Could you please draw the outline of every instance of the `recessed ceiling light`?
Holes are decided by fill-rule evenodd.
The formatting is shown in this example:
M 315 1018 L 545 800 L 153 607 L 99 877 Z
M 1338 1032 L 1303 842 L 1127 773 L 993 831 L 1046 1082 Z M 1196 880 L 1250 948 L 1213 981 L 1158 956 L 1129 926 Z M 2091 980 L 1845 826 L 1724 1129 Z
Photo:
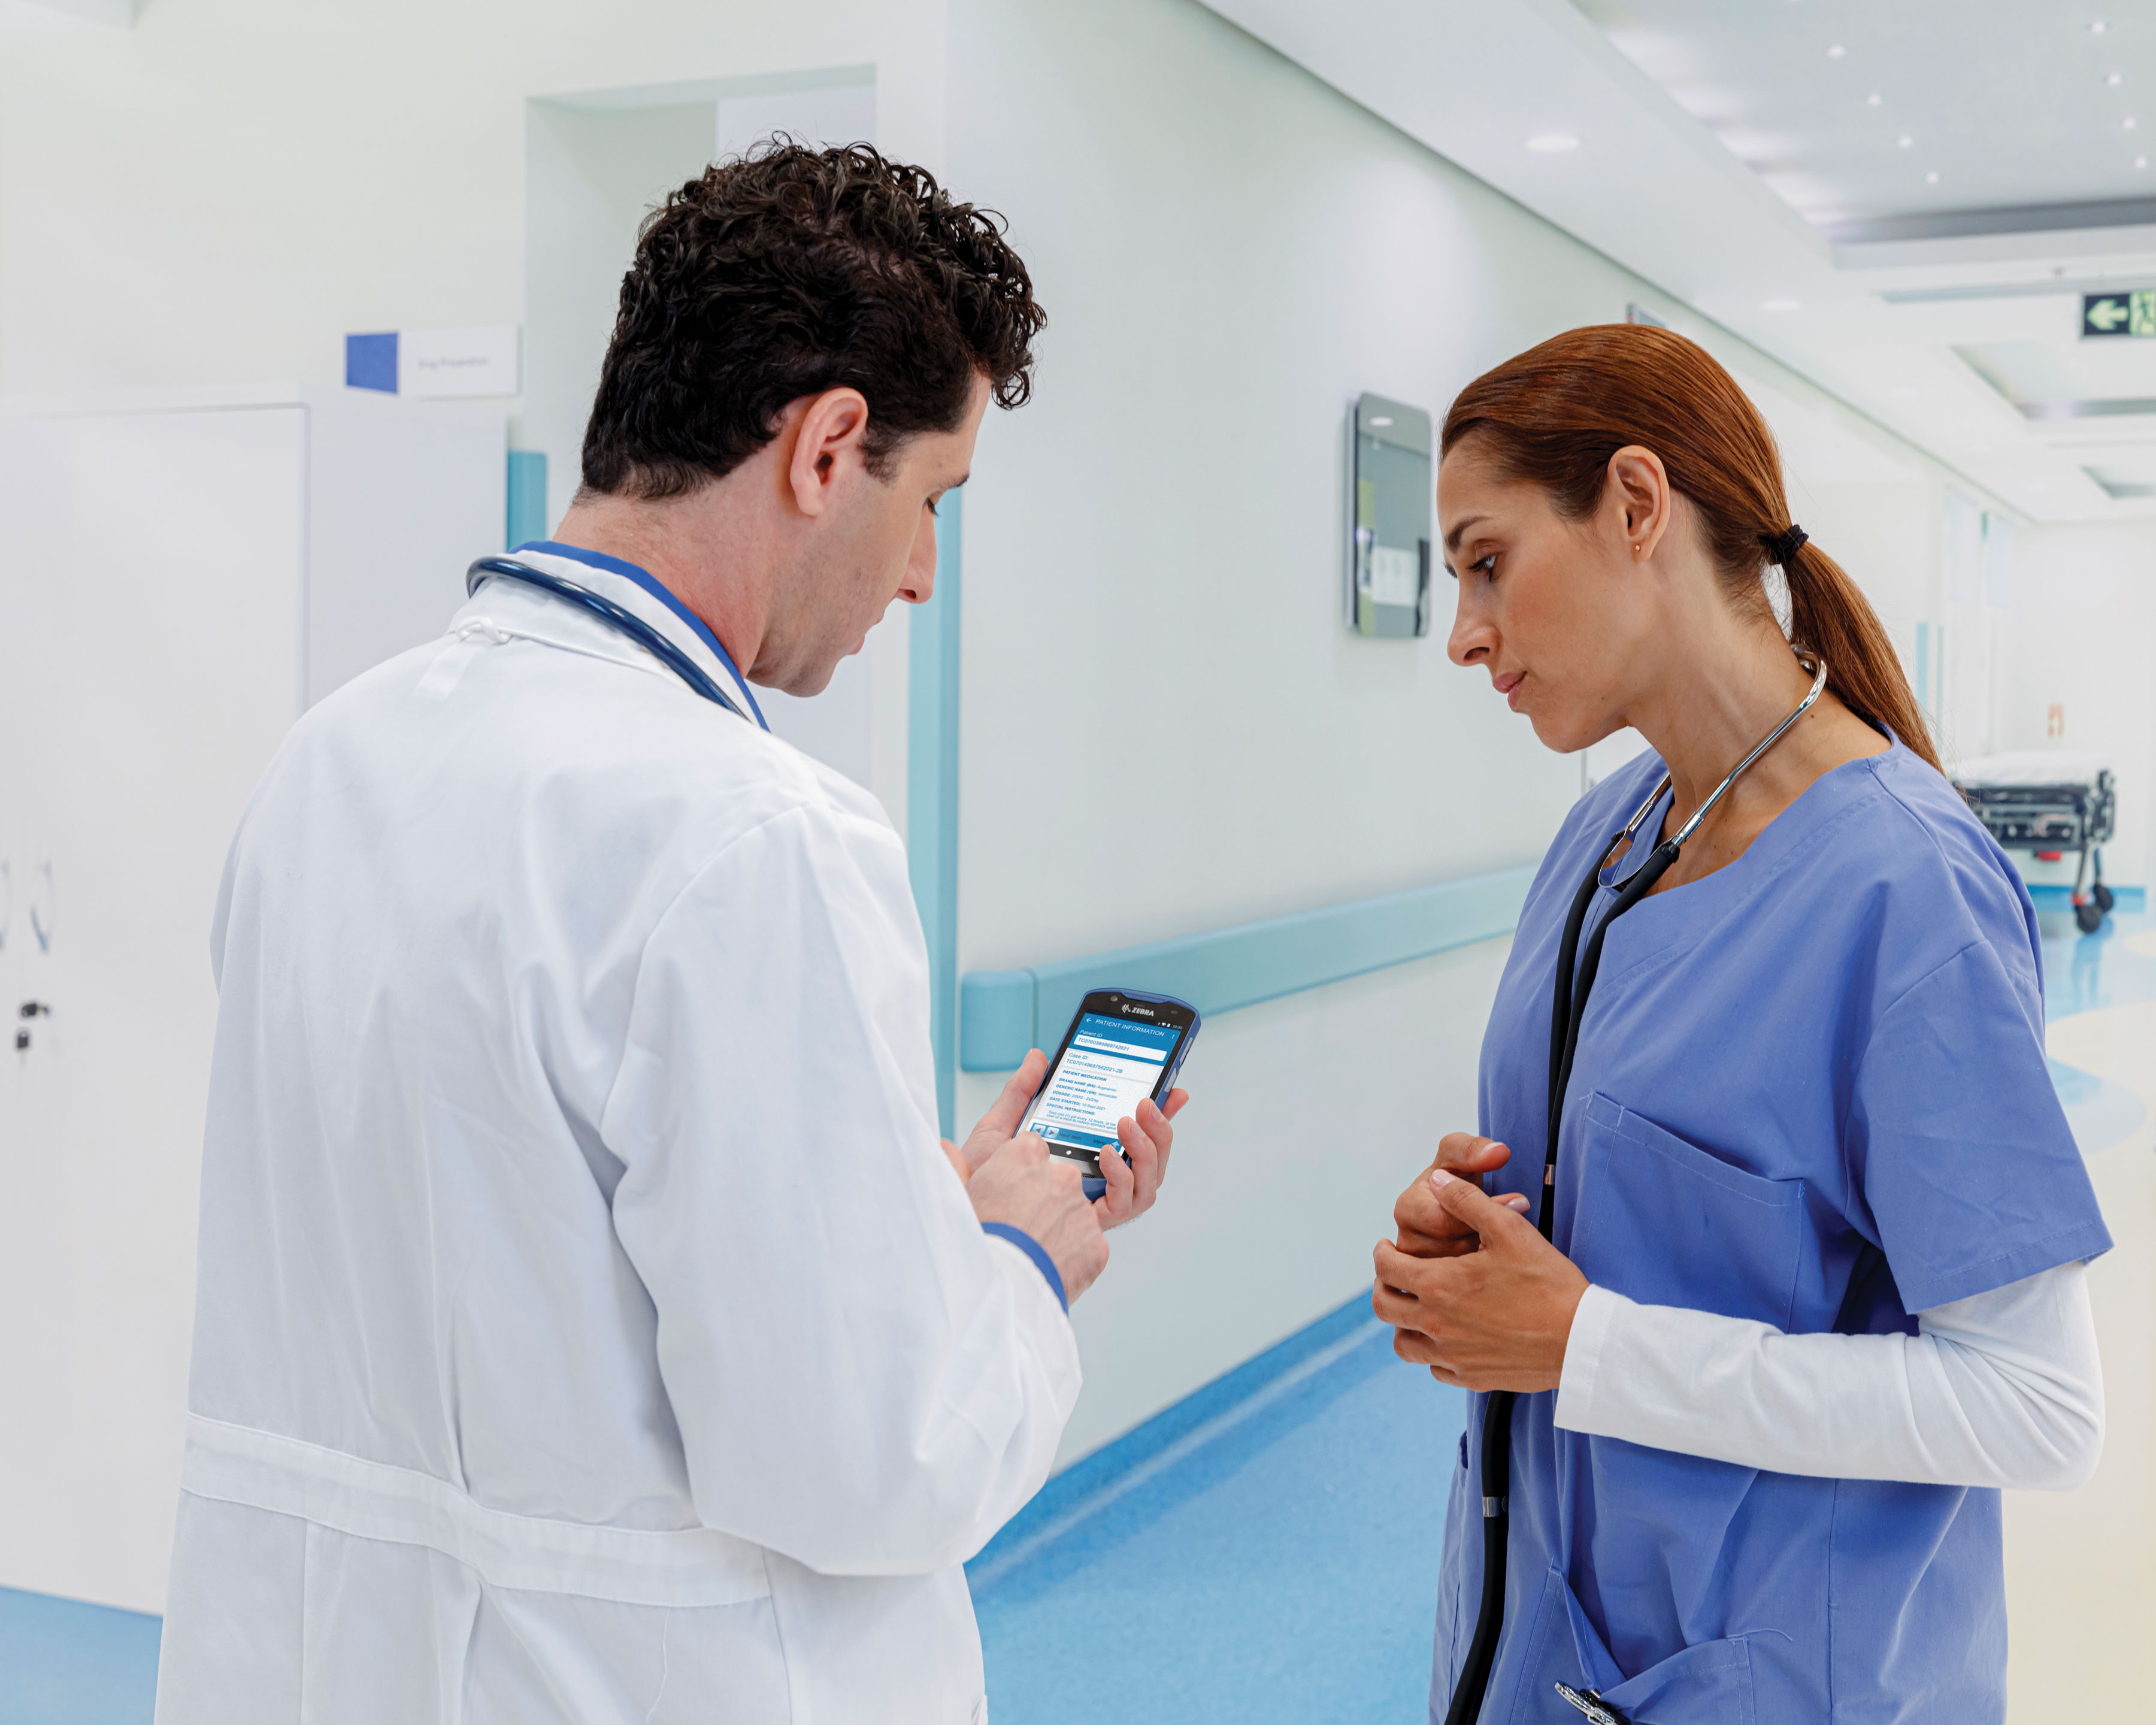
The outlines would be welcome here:
M 1882 104 L 1883 98 L 1881 94 L 1876 92 L 1869 95 L 1866 99 L 1866 105 L 1873 107 L 1877 107 Z
M 2146 169 L 2148 164 L 2148 157 L 2145 155 L 2141 155 L 2135 158 L 2133 165 L 2136 169 Z
M 1580 140 L 1575 136 L 1563 132 L 1550 132 L 1535 135 L 1526 140 L 1526 146 L 1530 150 L 1543 153 L 1561 153 L 1569 151 L 1579 146 Z
M 1800 308 L 1801 301 L 1793 298 L 1774 298 L 1762 301 L 1762 310 L 1779 312 L 1794 311 Z
M 1938 182 L 1941 177 L 1938 171 L 1934 170 L 1928 172 L 1925 177 L 1927 184 L 1935 184 Z
M 2131 131 L 2137 129 L 2138 126 L 2138 120 L 2133 116 L 2125 116 L 2122 123 L 2123 130 Z
M 1905 134 L 1897 138 L 1897 146 L 1906 150 L 1912 147 L 1914 140 L 1912 136 Z
M 2107 85 L 2116 87 L 2123 85 L 2123 76 L 2122 72 L 2113 71 L 2107 75 L 2106 81 Z
M 1837 59 L 1844 57 L 1845 54 L 1845 47 L 1840 44 L 1835 44 L 1830 46 L 1827 52 L 1829 57 Z
M 2100 19 L 2091 22 L 2089 28 L 2090 33 L 2097 35 L 2105 34 L 2107 30 L 2107 23 Z

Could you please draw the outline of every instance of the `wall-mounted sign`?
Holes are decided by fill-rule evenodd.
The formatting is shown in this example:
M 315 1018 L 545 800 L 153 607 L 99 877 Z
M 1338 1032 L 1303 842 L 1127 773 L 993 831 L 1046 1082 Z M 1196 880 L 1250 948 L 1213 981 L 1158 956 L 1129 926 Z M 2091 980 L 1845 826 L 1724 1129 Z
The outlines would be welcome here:
M 1426 411 L 1373 395 L 1363 394 L 1348 416 L 1350 511 L 1348 553 L 1348 617 L 1349 627 L 1362 635 L 1414 638 L 1428 633 L 1430 614 L 1432 471 L 1430 417 Z
M 2121 336 L 2156 338 L 2156 289 L 2083 295 L 2082 337 Z
M 346 386 L 426 398 L 513 396 L 521 393 L 520 325 L 352 334 L 346 337 Z

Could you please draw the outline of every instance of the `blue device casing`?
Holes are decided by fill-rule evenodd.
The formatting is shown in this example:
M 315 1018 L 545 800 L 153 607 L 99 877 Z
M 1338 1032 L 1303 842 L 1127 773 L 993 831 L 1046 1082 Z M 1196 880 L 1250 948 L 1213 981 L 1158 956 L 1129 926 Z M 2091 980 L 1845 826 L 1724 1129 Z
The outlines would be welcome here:
M 1115 993 L 1127 1000 L 1177 1008 L 1191 1014 L 1191 1020 L 1178 1045 L 1173 1063 L 1167 1068 L 1151 1096 L 1157 1105 L 1172 1089 L 1204 1021 L 1196 1007 L 1176 997 L 1130 989 L 1103 987 L 1087 990 L 1086 998 L 1102 993 Z M 1106 1179 L 1090 1176 L 1082 1182 L 1083 1194 L 1091 1201 L 1106 1194 Z M 1086 1008 L 1083 999 L 1060 1045 L 1056 1058 L 1059 1061 Z

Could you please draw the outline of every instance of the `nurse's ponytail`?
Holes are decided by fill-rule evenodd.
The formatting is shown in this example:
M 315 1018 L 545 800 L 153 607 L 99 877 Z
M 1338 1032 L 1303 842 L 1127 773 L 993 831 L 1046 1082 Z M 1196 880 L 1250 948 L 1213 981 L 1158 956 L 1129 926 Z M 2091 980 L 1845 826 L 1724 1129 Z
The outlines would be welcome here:
M 1787 586 L 1792 643 L 1826 660 L 1831 690 L 1861 719 L 1896 737 L 1936 769 L 1939 764 L 1928 727 L 1887 631 L 1852 578 L 1795 526 L 1788 511 L 1779 450 L 1763 418 L 1732 377 L 1702 347 L 1671 331 L 1650 326 L 1612 325 L 1574 329 L 1507 362 L 1467 386 L 1450 407 L 1442 431 L 1441 456 L 1472 435 L 1502 479 L 1535 482 L 1551 495 L 1561 516 L 1584 521 L 1600 506 L 1610 457 L 1628 444 L 1650 449 L 1662 460 L 1673 487 L 1692 503 L 1732 602 L 1748 608 L 1771 604 L 1763 578 L 1769 563 L 1779 563 Z

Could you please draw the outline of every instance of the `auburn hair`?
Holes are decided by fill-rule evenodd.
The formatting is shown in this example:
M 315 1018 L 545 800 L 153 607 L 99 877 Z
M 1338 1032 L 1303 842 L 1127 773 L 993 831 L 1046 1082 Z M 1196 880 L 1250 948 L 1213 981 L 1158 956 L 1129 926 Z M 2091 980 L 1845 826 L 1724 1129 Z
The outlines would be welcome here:
M 1643 446 L 1661 458 L 1672 486 L 1695 506 L 1707 545 L 1732 602 L 1745 608 L 1770 608 L 1763 579 L 1775 543 L 1792 527 L 1778 446 L 1759 413 L 1727 372 L 1696 342 L 1656 326 L 1609 325 L 1573 329 L 1507 361 L 1471 383 L 1452 403 L 1441 431 L 1440 459 L 1470 438 L 1501 480 L 1532 482 L 1548 494 L 1561 516 L 1576 521 L 1589 518 L 1602 502 L 1610 459 L 1625 446 Z M 1928 726 L 1886 629 L 1851 578 L 1816 545 L 1804 542 L 1784 562 L 1792 645 L 1826 660 L 1830 687 L 1852 711 L 1937 768 L 1940 765 Z

